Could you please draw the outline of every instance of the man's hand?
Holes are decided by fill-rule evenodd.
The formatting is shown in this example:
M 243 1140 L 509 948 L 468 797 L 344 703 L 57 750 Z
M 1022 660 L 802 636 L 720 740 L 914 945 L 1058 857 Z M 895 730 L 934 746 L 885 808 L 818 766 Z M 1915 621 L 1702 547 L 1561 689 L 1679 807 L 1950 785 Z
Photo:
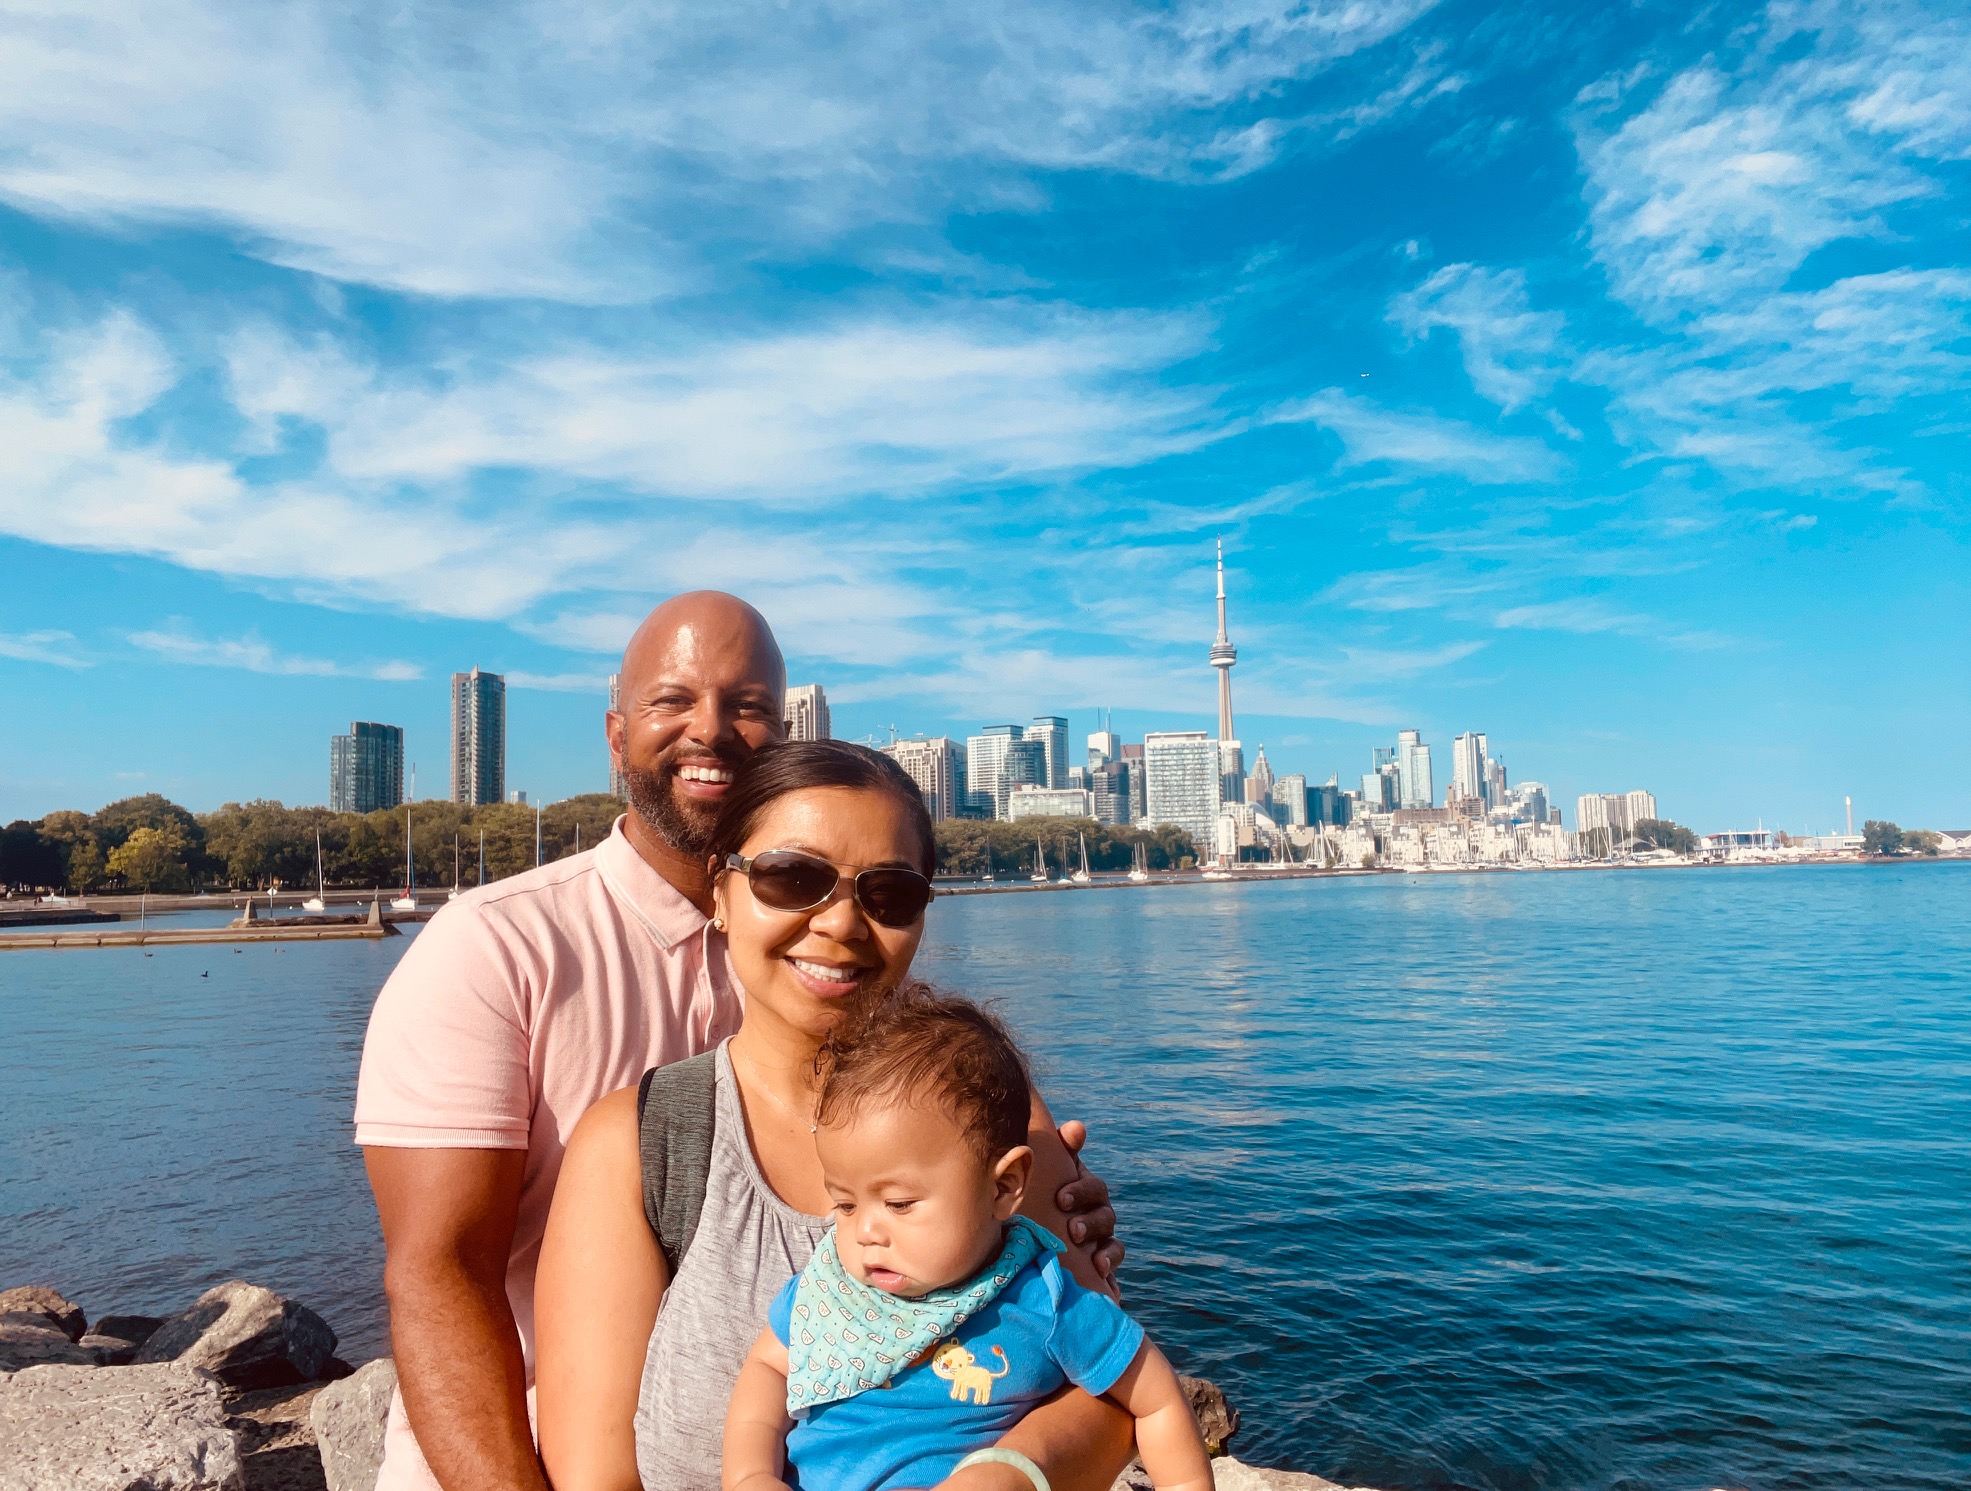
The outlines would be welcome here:
M 1110 1203 L 1109 1189 L 1102 1179 L 1087 1170 L 1079 1155 L 1087 1140 L 1087 1126 L 1079 1120 L 1071 1120 L 1058 1126 L 1058 1135 L 1074 1161 L 1076 1178 L 1060 1188 L 1055 1201 L 1067 1220 L 1069 1242 L 1080 1245 L 1093 1245 L 1093 1264 L 1104 1279 L 1111 1279 L 1127 1255 L 1125 1245 L 1115 1237 L 1116 1215 Z
M 525 1150 L 393 1148 L 370 1146 L 364 1156 L 379 1212 L 386 1248 L 385 1284 L 391 1310 L 391 1337 L 406 1411 L 424 1457 L 444 1491 L 546 1491 L 528 1419 L 521 1343 L 506 1295 L 505 1282 L 526 1159 Z

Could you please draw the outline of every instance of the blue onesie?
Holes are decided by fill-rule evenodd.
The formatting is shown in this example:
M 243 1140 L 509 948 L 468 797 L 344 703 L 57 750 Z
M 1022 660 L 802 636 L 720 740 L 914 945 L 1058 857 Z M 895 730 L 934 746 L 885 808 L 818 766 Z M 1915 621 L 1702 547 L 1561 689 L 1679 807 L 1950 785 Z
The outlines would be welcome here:
M 1076 1284 L 1053 1253 L 1044 1253 L 1021 1269 L 998 1295 L 916 1362 L 897 1373 L 885 1386 L 812 1407 L 796 1423 L 787 1441 L 790 1483 L 799 1491 L 883 1491 L 934 1486 L 947 1477 L 965 1455 L 995 1443 L 1032 1408 L 1069 1382 L 1096 1396 L 1110 1389 L 1130 1365 L 1144 1341 L 1142 1329 L 1112 1300 Z M 782 1288 L 769 1308 L 769 1327 L 784 1345 L 789 1339 L 798 1276 Z

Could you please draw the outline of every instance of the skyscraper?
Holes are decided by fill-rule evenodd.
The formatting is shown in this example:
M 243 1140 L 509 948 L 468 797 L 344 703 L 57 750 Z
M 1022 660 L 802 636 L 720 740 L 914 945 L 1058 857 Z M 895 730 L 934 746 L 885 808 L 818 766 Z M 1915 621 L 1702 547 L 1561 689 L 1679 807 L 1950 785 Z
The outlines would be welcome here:
M 1058 790 L 1067 788 L 1068 722 L 1064 717 L 1035 717 L 1024 733 L 1027 740 L 1039 742 L 1043 746 L 1045 779 L 1040 785 Z
M 1141 743 L 1122 744 L 1120 758 L 1129 769 L 1129 781 L 1130 805 L 1128 823 L 1142 823 L 1147 821 L 1147 774 L 1144 747 Z
M 1284 826 L 1305 827 L 1310 821 L 1310 792 L 1305 775 L 1300 773 L 1290 773 L 1280 778 L 1272 787 L 1268 795 L 1275 809 L 1274 818 Z
M 1090 733 L 1086 739 L 1087 756 L 1086 765 L 1092 769 L 1119 760 L 1121 756 L 1120 736 L 1107 728 Z
M 470 673 L 452 674 L 452 801 L 475 806 L 502 802 L 505 793 L 506 718 L 504 677 L 474 668 Z
M 1461 798 L 1485 798 L 1488 738 L 1482 733 L 1466 732 L 1457 736 L 1453 742 L 1453 774 L 1452 793 Z
M 403 802 L 403 733 L 401 727 L 371 722 L 352 722 L 349 733 L 332 737 L 329 805 L 332 812 L 364 813 L 394 808 Z
M 1189 833 L 1201 857 L 1210 857 L 1215 851 L 1217 820 L 1221 804 L 1218 746 L 1202 731 L 1148 732 L 1143 744 L 1146 773 L 1147 821 L 1153 825 L 1171 825 Z
M 1088 774 L 1094 815 L 1100 822 L 1111 825 L 1127 825 L 1133 821 L 1131 800 L 1132 776 L 1141 776 L 1142 765 L 1140 761 L 1125 762 L 1116 758 L 1090 768 Z
M 787 740 L 812 741 L 832 739 L 830 713 L 822 685 L 812 684 L 790 687 L 786 690 L 784 712 Z
M 1419 731 L 1411 730 L 1399 731 L 1396 759 L 1399 780 L 1400 808 L 1430 808 L 1434 802 L 1430 747 L 1421 742 Z
M 620 800 L 627 800 L 627 785 L 625 777 L 612 751 L 609 770 L 610 794 Z M 620 713 L 620 674 L 611 674 L 608 681 L 609 710 Z
M 958 749 L 948 736 L 896 741 L 882 750 L 892 756 L 919 787 L 933 822 L 941 821 L 957 815 Z
M 1265 808 L 1272 803 L 1275 779 L 1262 744 L 1258 751 L 1253 769 L 1246 781 L 1242 801 Z

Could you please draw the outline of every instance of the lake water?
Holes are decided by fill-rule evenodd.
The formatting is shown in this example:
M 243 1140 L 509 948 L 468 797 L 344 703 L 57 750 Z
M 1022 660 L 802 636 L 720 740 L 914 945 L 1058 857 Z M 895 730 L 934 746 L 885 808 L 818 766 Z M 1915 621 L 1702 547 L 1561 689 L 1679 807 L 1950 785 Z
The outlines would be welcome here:
M 1130 1247 L 1129 1301 L 1183 1369 L 1216 1377 L 1245 1413 L 1241 1456 L 1386 1488 L 1952 1488 L 1971 1486 L 1971 865 L 1365 878 L 959 898 L 937 904 L 923 969 L 971 993 L 999 997 L 1036 1052 L 1057 1111 L 1094 1121 L 1093 1162 L 1114 1184 Z M 375 1219 L 346 1126 L 366 1009 L 405 943 L 0 954 L 0 1283 L 47 1279 L 100 1310 L 174 1308 L 207 1283 L 239 1274 L 293 1293 L 326 1313 L 357 1360 L 382 1348 Z

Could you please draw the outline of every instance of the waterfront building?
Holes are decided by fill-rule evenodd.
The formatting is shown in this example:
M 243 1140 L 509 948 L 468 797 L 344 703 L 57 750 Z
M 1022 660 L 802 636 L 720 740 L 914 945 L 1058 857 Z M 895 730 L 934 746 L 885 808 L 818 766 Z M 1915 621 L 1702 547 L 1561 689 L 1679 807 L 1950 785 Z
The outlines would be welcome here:
M 1483 797 L 1489 808 L 1498 809 L 1506 804 L 1509 790 L 1506 764 L 1502 758 L 1488 756 L 1485 765 Z
M 1119 735 L 1107 728 L 1090 733 L 1086 739 L 1087 765 L 1091 770 L 1121 759 L 1122 748 Z
M 1221 802 L 1241 802 L 1245 800 L 1246 779 L 1242 743 L 1235 739 L 1221 739 L 1218 743 Z
M 1041 743 L 1044 755 L 1044 785 L 1055 790 L 1067 787 L 1067 770 L 1068 723 L 1065 718 L 1044 716 L 1035 718 L 1025 731 L 1025 739 Z
M 332 812 L 364 813 L 395 808 L 403 802 L 404 758 L 402 727 L 372 722 L 352 722 L 349 733 L 332 737 L 329 805 Z
M 1271 788 L 1265 797 L 1278 807 L 1274 817 L 1285 826 L 1300 827 L 1308 826 L 1310 819 L 1309 789 L 1304 773 L 1290 773 L 1280 778 Z
M 1638 822 L 1657 817 L 1656 802 L 1652 794 L 1645 791 L 1632 791 L 1624 794 L 1586 794 L 1577 799 L 1577 832 L 1583 834 L 1607 831 L 1616 843 L 1633 833 Z
M 628 795 L 626 778 L 612 750 L 609 771 L 610 794 L 619 800 L 627 800 Z M 610 674 L 608 681 L 609 711 L 620 713 L 620 674 Z
M 1086 766 L 1075 765 L 1068 768 L 1066 786 L 1071 789 L 1091 790 L 1091 784 L 1089 770 Z
M 1121 759 L 1129 772 L 1129 816 L 1127 821 L 1133 824 L 1147 822 L 1147 770 L 1143 743 L 1130 743 L 1121 746 Z
M 933 821 L 938 822 L 956 816 L 959 799 L 959 752 L 952 738 L 939 736 L 897 741 L 883 748 L 917 784 Z
M 1222 803 L 1218 745 L 1202 731 L 1148 732 L 1143 743 L 1147 804 L 1145 818 L 1151 825 L 1170 825 L 1189 833 L 1202 856 L 1214 852 L 1216 825 Z
M 1488 741 L 1484 733 L 1466 732 L 1455 737 L 1452 747 L 1452 795 L 1462 799 L 1483 799 L 1485 794 Z
M 1087 771 L 1093 814 L 1101 823 L 1117 826 L 1124 826 L 1134 821 L 1132 806 L 1132 777 L 1141 776 L 1141 763 L 1112 759 Z
M 452 758 L 451 797 L 453 802 L 475 806 L 499 803 L 505 795 L 506 720 L 505 681 L 503 675 L 487 673 L 475 666 L 470 673 L 452 674 Z
M 823 686 L 816 684 L 789 687 L 786 691 L 784 709 L 786 738 L 791 741 L 818 741 L 832 738 L 830 713 Z
M 1396 756 L 1398 779 L 1399 806 L 1408 810 L 1432 807 L 1434 800 L 1430 747 L 1421 742 L 1419 731 L 1405 730 L 1399 732 Z
M 1011 725 L 986 726 L 967 739 L 965 758 L 965 802 L 979 817 L 1000 818 L 1003 799 L 1001 784 L 1010 745 L 1024 738 L 1022 727 Z
M 1030 818 L 1089 818 L 1094 816 L 1090 793 L 1084 789 L 1055 789 L 1040 785 L 1023 785 L 1014 788 L 1009 797 L 1008 819 L 1014 822 Z
M 1513 820 L 1541 824 L 1549 822 L 1549 805 L 1545 784 L 1529 781 L 1508 790 L 1505 796 L 1505 805 Z
M 527 791 L 520 789 L 514 789 L 508 793 L 506 801 L 510 804 L 525 806 L 529 801 Z
M 1275 781 L 1274 775 L 1262 744 L 1259 748 L 1252 771 L 1244 783 L 1243 801 L 1264 807 L 1271 803 Z

